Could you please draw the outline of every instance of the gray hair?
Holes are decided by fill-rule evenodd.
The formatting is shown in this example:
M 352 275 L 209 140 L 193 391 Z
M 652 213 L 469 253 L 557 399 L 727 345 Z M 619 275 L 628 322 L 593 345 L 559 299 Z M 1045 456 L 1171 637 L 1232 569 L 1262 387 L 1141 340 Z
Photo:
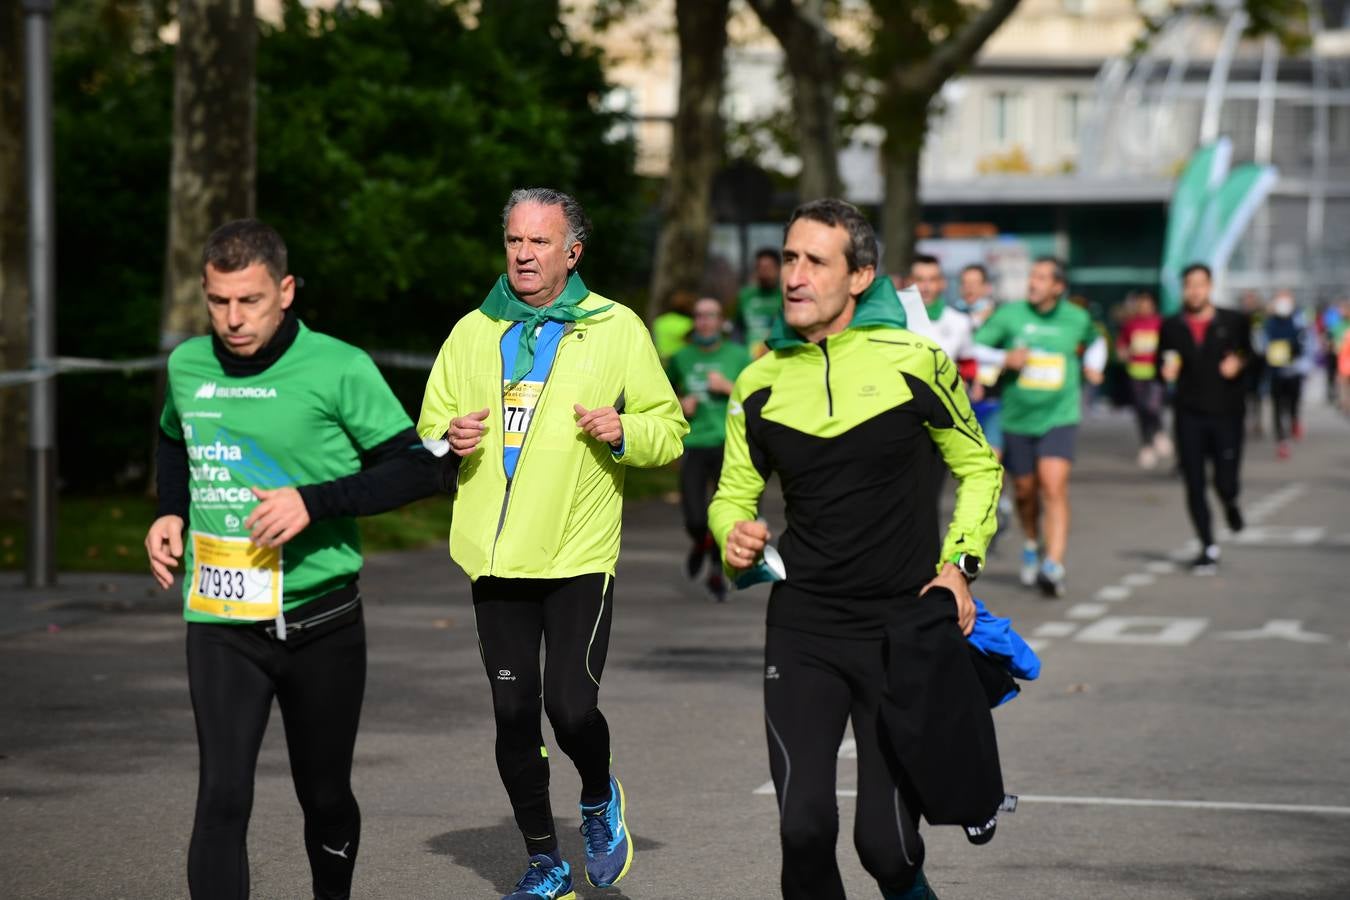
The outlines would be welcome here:
M 591 224 L 584 210 L 577 200 L 564 192 L 549 188 L 536 188 L 513 189 L 502 212 L 502 224 L 505 231 L 510 214 L 518 205 L 530 203 L 546 206 L 557 206 L 561 208 L 567 226 L 565 246 L 569 247 L 576 243 L 585 244 L 589 237 Z
M 868 267 L 876 268 L 878 261 L 878 244 L 874 229 L 863 214 L 853 205 L 839 199 L 820 199 L 803 204 L 795 209 L 784 228 L 784 239 L 793 223 L 799 219 L 806 219 L 819 222 L 828 226 L 841 226 L 848 232 L 849 243 L 845 250 L 846 260 L 850 273 Z

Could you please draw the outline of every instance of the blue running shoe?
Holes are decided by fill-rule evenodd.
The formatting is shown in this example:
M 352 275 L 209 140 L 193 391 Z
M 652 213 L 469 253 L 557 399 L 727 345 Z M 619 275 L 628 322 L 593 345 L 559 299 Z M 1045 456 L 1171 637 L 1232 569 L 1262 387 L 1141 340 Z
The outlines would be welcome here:
M 530 857 L 529 865 L 524 875 L 516 885 L 512 893 L 505 895 L 501 900 L 576 900 L 570 868 L 566 861 L 556 864 L 549 854 L 536 854 Z
M 913 884 L 909 889 L 901 893 L 882 892 L 883 900 L 938 900 L 937 896 L 933 891 L 920 868 L 916 874 Z
M 1039 548 L 1035 543 L 1028 542 L 1024 545 L 1021 555 L 1021 560 L 1019 576 L 1021 584 L 1026 587 L 1032 587 L 1036 585 L 1041 563 Z
M 608 802 L 595 806 L 581 805 L 582 822 L 581 829 L 585 844 L 587 881 L 593 886 L 606 887 L 615 884 L 628 873 L 633 857 L 633 847 L 626 821 L 626 800 L 622 786 L 612 774 L 610 780 L 610 798 Z

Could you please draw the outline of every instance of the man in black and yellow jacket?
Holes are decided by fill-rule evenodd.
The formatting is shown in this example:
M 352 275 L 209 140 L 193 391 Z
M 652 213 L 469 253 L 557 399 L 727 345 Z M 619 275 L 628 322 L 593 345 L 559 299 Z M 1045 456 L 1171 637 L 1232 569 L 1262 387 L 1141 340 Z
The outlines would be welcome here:
M 765 662 L 765 703 L 771 768 L 780 806 L 783 897 L 828 900 L 845 896 L 835 856 L 838 821 L 835 778 L 837 750 L 850 717 L 857 743 L 858 789 L 855 840 L 863 864 L 888 898 L 932 897 L 922 873 L 923 847 L 917 832 L 918 804 L 888 766 L 877 721 L 885 673 L 885 612 L 936 590 L 950 592 L 961 629 L 969 634 L 976 613 L 967 584 L 978 573 L 994 524 L 1003 470 L 975 420 L 954 365 L 936 344 L 905 329 L 904 311 L 888 278 L 877 276 L 876 236 L 857 209 L 839 200 L 820 200 L 796 209 L 785 231 L 782 277 L 784 308 L 764 355 L 739 376 L 729 405 L 724 468 L 710 511 L 710 527 L 733 577 L 758 564 L 770 534 L 756 517 L 759 498 L 772 471 L 778 473 L 786 503 L 787 528 L 778 544 L 786 577 L 774 585 L 769 602 Z M 935 496 L 938 467 L 946 463 L 959 481 L 954 520 L 939 548 Z M 946 602 L 944 594 L 921 602 Z

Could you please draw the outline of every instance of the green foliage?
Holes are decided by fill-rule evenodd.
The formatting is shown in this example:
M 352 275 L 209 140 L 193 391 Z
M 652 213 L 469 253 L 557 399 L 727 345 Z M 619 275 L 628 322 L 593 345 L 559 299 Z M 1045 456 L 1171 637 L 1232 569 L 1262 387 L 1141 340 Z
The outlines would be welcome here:
M 307 11 L 291 0 L 283 28 L 265 32 L 259 58 L 259 212 L 287 236 L 294 270 L 306 279 L 299 312 L 317 327 L 372 347 L 435 351 L 457 318 L 478 304 L 503 266 L 500 211 L 511 188 L 543 184 L 576 193 L 593 217 L 596 235 L 581 269 L 597 290 L 613 292 L 633 268 L 623 238 L 634 217 L 631 143 L 606 139 L 619 120 L 598 108 L 606 88 L 598 62 L 588 50 L 551 36 L 549 22 L 516 21 L 508 32 L 486 16 L 480 28 L 466 29 L 455 6 L 423 0 L 388 4 L 378 17 L 349 8 L 328 12 Z
M 69 23 L 59 18 L 53 68 L 55 178 L 57 239 L 57 352 L 72 356 L 115 358 L 154 354 L 157 344 L 166 226 L 172 107 L 172 53 L 161 46 L 142 53 L 128 50 L 133 28 L 91 27 L 69 9 Z M 95 488 L 144 476 L 151 432 L 152 378 L 76 375 L 58 381 L 62 484 L 77 489 Z M 91 20 L 106 25 L 118 7 L 111 3 Z
M 312 326 L 367 348 L 433 353 L 458 318 L 478 304 L 503 266 L 500 211 L 512 187 L 547 185 L 574 193 L 586 206 L 595 227 L 581 270 L 594 289 L 624 301 L 644 278 L 645 254 L 633 252 L 643 199 L 622 117 L 601 107 L 608 89 L 595 51 L 569 40 L 548 3 L 509 4 L 509 22 L 485 8 L 478 25 L 466 26 L 460 2 L 397 0 L 375 15 L 349 5 L 318 12 L 289 0 L 280 27 L 263 26 L 257 63 L 258 214 L 278 227 L 290 245 L 292 269 L 306 280 L 296 307 Z M 60 352 L 71 355 L 123 357 L 155 352 L 164 260 L 172 118 L 172 49 L 156 43 L 137 51 L 144 28 L 85 27 L 73 16 L 55 57 Z M 144 477 L 151 445 L 153 381 L 70 376 L 61 381 L 62 478 L 68 487 L 85 488 Z M 411 412 L 420 402 L 424 372 L 397 372 L 390 379 Z M 81 0 L 89 7 L 143 9 L 135 0 Z

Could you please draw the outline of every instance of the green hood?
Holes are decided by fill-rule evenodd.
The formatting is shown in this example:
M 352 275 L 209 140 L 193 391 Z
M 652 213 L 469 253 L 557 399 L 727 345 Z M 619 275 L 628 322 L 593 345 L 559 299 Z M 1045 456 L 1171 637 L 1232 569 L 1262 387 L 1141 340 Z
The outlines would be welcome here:
M 906 315 L 898 295 L 889 277 L 883 275 L 876 277 L 869 287 L 858 297 L 856 310 L 848 329 L 875 327 L 906 328 L 907 324 Z M 807 343 L 798 333 L 787 324 L 781 311 L 776 317 L 766 343 L 771 350 L 783 349 Z

